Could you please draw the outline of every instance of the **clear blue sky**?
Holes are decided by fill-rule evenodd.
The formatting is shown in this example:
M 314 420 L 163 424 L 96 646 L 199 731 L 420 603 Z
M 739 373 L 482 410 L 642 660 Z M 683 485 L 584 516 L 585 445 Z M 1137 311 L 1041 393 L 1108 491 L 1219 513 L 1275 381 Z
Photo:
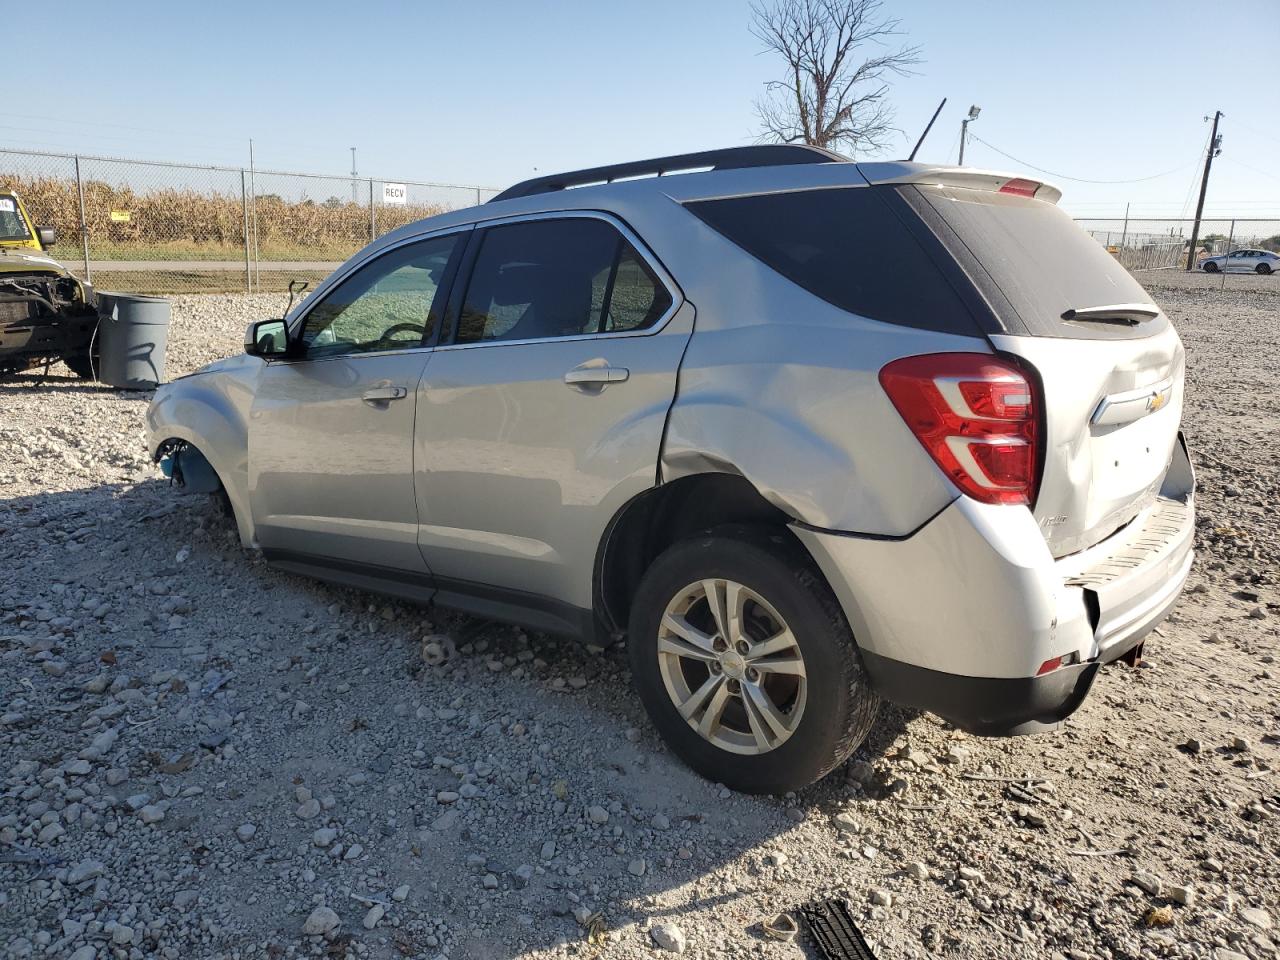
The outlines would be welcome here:
M 747 0 L 651 0 L 645 3 L 506 0 L 455 2 L 218 2 L 48 0 L 6 7 L 7 34 L 31 42 L 37 79 L 0 104 L 0 145 L 242 165 L 253 136 L 259 167 L 329 173 L 348 171 L 353 144 L 364 175 L 499 186 L 543 172 L 753 141 L 758 131 L 752 103 L 780 66 L 750 34 Z M 1280 9 L 1274 0 L 1213 4 L 1183 0 L 1093 2 L 892 2 L 885 5 L 926 58 L 917 75 L 896 82 L 891 95 L 904 135 L 884 156 L 904 157 L 941 96 L 950 97 L 920 159 L 954 162 L 960 118 L 972 102 L 983 108 L 973 133 L 1026 163 L 1087 180 L 1128 180 L 1177 171 L 1139 184 L 1088 184 L 1045 175 L 1065 190 L 1064 206 L 1077 215 L 1117 215 L 1132 200 L 1135 214 L 1178 216 L 1195 201 L 1191 191 L 1209 131 L 1204 115 L 1223 109 L 1224 153 L 1214 167 L 1209 212 L 1280 216 L 1280 82 Z M 1027 170 L 972 140 L 966 158 L 971 165 Z

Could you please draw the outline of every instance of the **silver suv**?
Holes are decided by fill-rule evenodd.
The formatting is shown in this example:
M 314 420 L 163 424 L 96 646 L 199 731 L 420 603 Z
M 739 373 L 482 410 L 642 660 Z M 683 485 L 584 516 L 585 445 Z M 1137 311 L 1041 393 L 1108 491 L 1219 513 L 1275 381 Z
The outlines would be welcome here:
M 443 214 L 391 233 L 353 257 L 285 318 L 251 325 L 244 353 L 159 389 L 147 415 L 152 452 L 192 490 L 225 493 L 244 542 L 284 569 L 578 638 L 627 641 L 636 689 L 665 740 L 698 772 L 741 791 L 782 792 L 810 783 L 840 765 L 871 729 L 881 698 L 934 712 L 972 733 L 999 735 L 1049 729 L 1078 708 L 1102 664 L 1136 654 L 1144 636 L 1175 604 L 1192 560 L 1193 474 L 1180 432 L 1185 352 L 1168 319 L 1128 273 L 1057 208 L 1058 189 L 1005 174 L 907 163 L 853 163 L 808 147 L 738 148 L 590 170 L 517 184 L 486 205 Z

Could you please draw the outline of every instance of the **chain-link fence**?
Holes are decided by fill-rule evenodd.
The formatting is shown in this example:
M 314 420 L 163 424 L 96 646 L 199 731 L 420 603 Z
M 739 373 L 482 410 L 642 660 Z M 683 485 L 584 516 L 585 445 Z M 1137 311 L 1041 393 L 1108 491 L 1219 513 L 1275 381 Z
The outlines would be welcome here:
M 1189 219 L 1117 219 L 1078 219 L 1080 226 L 1131 270 L 1162 269 L 1184 269 L 1187 263 L 1194 221 Z M 1207 258 L 1225 256 L 1244 250 L 1259 250 L 1280 253 L 1280 219 L 1215 218 L 1202 220 L 1197 241 L 1194 262 L 1201 266 Z M 1253 258 L 1242 258 L 1250 261 L 1238 269 L 1253 272 L 1267 272 L 1271 268 L 1265 264 L 1260 268 Z
M 0 189 L 17 191 L 35 222 L 57 228 L 60 241 L 53 254 L 100 289 L 153 293 L 284 290 L 292 279 L 319 280 L 373 239 L 403 225 L 444 211 L 482 203 L 497 193 L 492 188 L 335 175 L 330 176 L 0 149 Z M 1077 223 L 1131 270 L 1176 269 L 1186 265 L 1192 227 L 1190 219 L 1081 219 Z M 1280 251 L 1280 220 L 1228 219 L 1202 221 L 1195 260 L 1245 249 Z
M 36 224 L 56 227 L 60 239 L 52 254 L 100 288 L 145 293 L 282 291 L 291 279 L 319 280 L 370 241 L 398 227 L 441 212 L 484 202 L 497 191 L 482 187 L 342 176 L 330 176 L 7 150 L 0 150 L 0 189 L 17 191 Z

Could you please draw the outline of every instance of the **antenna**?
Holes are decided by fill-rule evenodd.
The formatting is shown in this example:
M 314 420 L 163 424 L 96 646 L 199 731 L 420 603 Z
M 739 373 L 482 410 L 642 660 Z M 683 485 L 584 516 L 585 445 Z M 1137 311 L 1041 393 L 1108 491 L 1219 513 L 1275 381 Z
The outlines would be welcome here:
M 938 106 L 925 128 L 908 158 L 908 162 L 912 161 L 915 157 L 941 111 L 947 101 L 945 96 Z

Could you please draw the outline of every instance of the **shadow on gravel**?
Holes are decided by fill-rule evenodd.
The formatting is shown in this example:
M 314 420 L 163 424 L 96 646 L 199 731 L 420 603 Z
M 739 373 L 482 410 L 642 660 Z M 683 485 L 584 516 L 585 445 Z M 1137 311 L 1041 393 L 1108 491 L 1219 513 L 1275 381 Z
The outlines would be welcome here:
M 74 376 L 52 374 L 48 376 L 32 375 L 29 371 L 16 375 L 0 376 L 0 389 L 12 389 L 27 397 L 33 396 L 48 397 L 63 395 L 87 395 L 112 396 L 127 400 L 145 400 L 150 398 L 154 389 L 129 389 L 119 388 L 95 381 L 84 380 Z
M 509 955 L 581 940 L 587 935 L 575 911 L 602 912 L 610 929 L 731 902 L 749 937 L 760 937 L 756 923 L 796 904 L 770 901 L 775 853 L 785 852 L 789 834 L 827 816 L 880 802 L 885 785 L 855 786 L 841 769 L 794 798 L 736 796 L 692 774 L 662 746 L 630 688 L 623 649 L 598 652 L 503 625 L 332 586 L 272 569 L 239 547 L 230 522 L 210 497 L 180 494 L 158 479 L 0 500 L 0 559 L 12 573 L 9 599 L 46 594 L 49 583 L 99 594 L 116 605 L 110 616 L 52 636 L 74 669 L 58 682 L 33 671 L 33 706 L 47 708 L 102 669 L 100 651 L 112 650 L 109 672 L 146 694 L 166 672 L 186 679 L 172 696 L 131 700 L 130 723 L 149 723 L 130 737 L 132 778 L 107 795 L 199 787 L 204 793 L 177 800 L 163 829 L 146 834 L 156 861 L 191 860 L 191 850 L 221 844 L 219 873 L 207 896 L 227 898 L 247 942 L 298 943 L 298 887 L 321 895 L 379 956 L 434 955 L 431 927 L 407 922 L 411 917 L 443 920 L 453 960 Z M 361 931 L 358 889 L 378 898 L 403 883 L 412 887 L 397 930 Z M 46 729 L 26 732 L 16 751 L 70 752 L 81 716 L 75 707 Z M 915 714 L 889 706 L 853 761 L 874 761 L 893 746 Z M 312 831 L 331 824 L 363 851 L 353 864 L 309 846 Z M 335 803 L 313 819 L 296 813 L 295 790 L 304 784 Z M 46 634 L 36 611 L 17 606 L 0 633 Z M 441 663 L 423 661 L 423 640 L 444 634 L 452 639 Z M 233 832 L 244 821 L 259 824 L 254 841 L 240 844 Z M 194 753 L 190 769 L 155 762 Z M 250 906 L 235 891 L 260 891 Z M 826 893 L 848 881 L 833 873 Z

